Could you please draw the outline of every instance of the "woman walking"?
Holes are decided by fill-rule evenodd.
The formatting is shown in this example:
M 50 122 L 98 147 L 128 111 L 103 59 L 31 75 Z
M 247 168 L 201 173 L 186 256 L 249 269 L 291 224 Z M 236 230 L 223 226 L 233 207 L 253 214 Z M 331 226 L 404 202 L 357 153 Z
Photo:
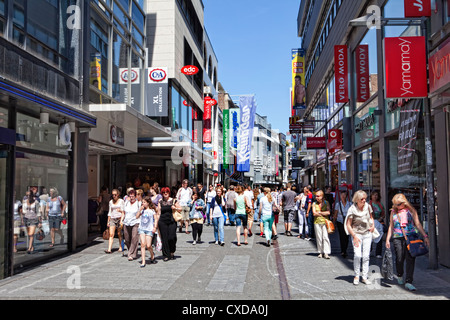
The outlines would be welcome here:
M 123 221 L 124 229 L 124 236 L 125 244 L 128 250 L 128 260 L 131 261 L 137 258 L 137 254 L 139 241 L 139 232 L 138 232 L 140 221 L 138 217 L 138 213 L 142 210 L 142 202 L 136 199 L 136 192 L 134 189 L 129 191 L 128 196 L 129 200 L 125 202 L 124 209 L 125 213 Z
M 247 245 L 248 243 L 248 228 L 247 226 L 248 222 L 248 218 L 246 212 L 246 202 L 250 207 L 250 202 L 247 197 L 244 196 L 244 191 L 242 186 L 237 186 L 235 189 L 237 195 L 234 200 L 236 210 L 235 214 L 236 228 L 237 246 L 241 246 L 240 240 L 240 236 L 241 224 L 244 229 L 244 244 Z
M 117 230 L 119 241 L 119 252 L 123 251 L 121 246 L 122 240 L 122 234 L 121 232 L 123 228 L 124 208 L 124 204 L 125 206 L 124 200 L 120 198 L 120 191 L 117 189 L 112 189 L 112 195 L 113 199 L 109 201 L 109 206 L 108 219 L 107 224 L 109 228 L 109 238 L 108 249 L 104 252 L 108 254 L 112 253 L 112 248 L 115 232 L 117 228 Z
M 58 190 L 53 186 L 50 190 L 50 196 L 47 200 L 47 204 L 46 209 L 48 216 L 50 230 L 51 240 L 51 244 L 48 246 L 53 247 L 55 244 L 55 233 L 58 233 L 60 237 L 60 244 L 64 244 L 64 236 L 60 226 L 63 219 L 66 208 L 66 203 L 61 196 L 59 196 Z
M 264 227 L 264 232 L 268 248 L 271 244 L 272 232 L 272 227 L 274 219 L 273 208 L 273 200 L 270 192 L 270 188 L 264 188 L 263 191 L 264 196 L 260 200 L 259 214 Z
M 415 265 L 415 257 L 412 257 L 407 247 L 406 240 L 404 234 L 405 233 L 407 237 L 414 233 L 419 233 L 423 236 L 426 246 L 429 247 L 429 239 L 421 224 L 416 211 L 403 194 L 397 194 L 392 198 L 393 205 L 390 217 L 390 222 L 386 242 L 386 248 L 390 249 L 390 240 L 392 236 L 393 238 L 394 249 L 396 254 L 396 261 L 397 281 L 401 286 L 404 282 L 406 288 L 411 291 L 415 291 L 417 289 L 412 284 Z M 403 280 L 404 270 L 404 266 L 406 260 L 406 276 Z
M 152 246 L 152 240 L 155 234 L 158 227 L 159 216 L 158 209 L 154 204 L 151 199 L 151 198 L 147 196 L 142 201 L 142 207 L 139 211 L 136 216 L 137 219 L 140 219 L 140 222 L 138 231 L 140 239 L 141 247 L 141 255 L 142 261 L 140 267 L 145 267 L 146 263 L 146 249 L 150 252 L 151 258 L 150 263 L 152 264 L 156 263 L 156 262 Z
M 40 205 L 38 199 L 35 195 L 33 191 L 31 191 L 27 198 L 23 201 L 22 208 L 23 213 L 24 217 L 24 225 L 26 226 L 28 237 L 27 253 L 30 254 L 34 251 L 34 237 L 36 228 L 41 226 L 42 220 L 40 209 Z
M 300 193 L 297 200 L 296 205 L 298 211 L 299 229 L 299 233 L 298 238 L 300 239 L 302 238 L 306 240 L 309 240 L 309 234 L 308 225 L 307 221 L 305 204 L 308 197 L 309 190 L 305 187 L 303 189 L 303 193 Z
M 203 209 L 205 205 L 204 201 L 200 198 L 198 192 L 194 192 L 192 196 L 192 200 L 190 203 L 191 210 L 189 215 L 190 223 L 192 227 L 193 244 L 194 246 L 197 242 L 201 242 L 201 237 L 203 229 L 204 217 L 203 213 Z
M 345 230 L 344 225 L 344 221 L 347 215 L 348 211 L 352 204 L 348 199 L 348 194 L 347 190 L 343 190 L 345 191 L 340 191 L 340 200 L 336 203 L 334 215 L 332 220 L 336 223 L 339 235 L 341 254 L 342 257 L 345 258 L 347 257 L 347 252 L 349 240 L 349 237 Z
M 160 215 L 158 226 L 162 244 L 163 261 L 167 261 L 175 259 L 174 254 L 176 250 L 177 235 L 176 234 L 177 225 L 173 217 L 172 210 L 176 208 L 174 204 L 174 199 L 170 196 L 171 190 L 167 187 L 165 187 L 161 190 L 163 198 L 159 201 L 158 208 Z
M 225 213 L 225 201 L 223 195 L 223 191 L 222 187 L 216 187 L 216 196 L 212 200 L 210 206 L 210 218 L 213 222 L 214 230 L 215 244 L 219 244 L 223 247 L 225 243 L 224 240 L 224 225 L 226 217 L 224 211 Z
M 372 283 L 368 279 L 368 275 L 370 258 L 370 254 L 372 239 L 372 233 L 374 229 L 374 224 L 372 214 L 372 210 L 370 206 L 366 201 L 368 195 L 362 189 L 355 192 L 353 199 L 353 204 L 348 210 L 345 222 L 345 229 L 352 239 L 354 254 L 354 258 L 353 260 L 355 276 L 353 282 L 355 285 L 359 284 L 360 274 L 362 277 L 362 282 L 368 285 Z M 362 273 L 361 270 L 361 259 L 362 261 Z
M 316 236 L 317 248 L 319 253 L 318 257 L 321 258 L 330 259 L 329 254 L 331 254 L 331 247 L 327 229 L 326 224 L 326 220 L 330 215 L 330 204 L 324 198 L 324 191 L 320 190 L 316 192 L 316 200 L 313 204 L 312 208 L 314 219 L 314 228 Z

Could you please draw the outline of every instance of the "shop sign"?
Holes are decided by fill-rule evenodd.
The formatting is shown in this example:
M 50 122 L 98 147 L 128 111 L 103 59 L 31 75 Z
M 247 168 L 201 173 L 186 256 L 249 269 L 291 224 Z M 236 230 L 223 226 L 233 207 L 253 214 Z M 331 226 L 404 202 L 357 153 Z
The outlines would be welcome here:
M 114 125 L 110 124 L 109 128 L 109 132 L 110 140 L 112 143 L 117 145 L 124 146 L 124 130 L 121 128 Z
M 431 56 L 429 60 L 430 84 L 430 94 L 436 91 L 449 83 L 450 83 L 450 39 L 446 44 L 441 47 L 436 53 Z
M 191 65 L 186 65 L 188 66 L 184 66 L 181 70 L 182 73 L 186 75 L 194 75 L 198 73 L 199 69 L 198 67 Z
M 326 138 L 324 137 L 307 137 L 306 140 L 306 145 L 308 150 L 315 149 L 326 149 Z
M 404 0 L 404 12 L 405 18 L 416 17 L 430 17 L 431 15 L 431 0 Z
M 392 37 L 384 39 L 385 67 L 386 98 L 422 98 L 427 97 L 427 75 L 425 37 L 420 36 L 418 37 Z
M 337 45 L 334 47 L 335 77 L 335 85 L 336 103 L 344 103 L 348 102 L 349 98 L 348 77 L 348 53 L 346 45 Z
M 342 149 L 342 130 L 338 129 L 333 129 L 328 131 L 328 143 L 327 148 L 329 153 L 333 153 L 340 149 Z
M 212 99 L 210 97 L 206 97 L 204 100 L 204 104 L 203 123 L 203 142 L 206 143 L 211 143 L 212 141 L 211 121 L 212 115 L 212 105 L 214 104 L 208 103 L 207 102 L 207 101 Z
M 415 153 L 415 147 L 416 141 L 421 108 L 421 100 L 412 100 L 400 109 L 400 122 L 398 144 L 397 169 L 398 174 L 406 174 L 410 173 L 413 166 L 413 162 Z
M 369 73 L 369 49 L 368 45 L 359 45 L 356 49 L 355 53 L 356 57 L 356 73 L 357 89 L 356 87 L 357 95 L 357 102 L 364 102 L 368 100 L 370 96 Z
M 355 133 L 365 130 L 369 128 L 375 124 L 375 115 L 372 113 L 365 117 L 367 118 L 362 119 L 359 123 L 355 125 Z
M 164 117 L 168 116 L 168 86 L 167 67 L 155 67 L 147 70 L 146 96 L 145 107 L 145 115 L 152 117 Z

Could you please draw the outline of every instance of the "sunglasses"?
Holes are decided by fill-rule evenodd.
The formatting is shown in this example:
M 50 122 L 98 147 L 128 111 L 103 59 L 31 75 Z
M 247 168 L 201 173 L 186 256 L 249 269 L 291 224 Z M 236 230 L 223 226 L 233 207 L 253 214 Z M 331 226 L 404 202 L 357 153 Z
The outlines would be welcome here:
M 112 194 L 112 196 L 118 196 L 118 194 Z

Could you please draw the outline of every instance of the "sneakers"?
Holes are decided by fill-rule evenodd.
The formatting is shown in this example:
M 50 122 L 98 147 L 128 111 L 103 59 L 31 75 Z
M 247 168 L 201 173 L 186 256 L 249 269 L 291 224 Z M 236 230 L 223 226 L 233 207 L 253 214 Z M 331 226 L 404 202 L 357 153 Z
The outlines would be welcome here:
M 366 285 L 370 285 L 372 284 L 370 280 L 362 278 L 361 282 L 365 284 Z M 359 283 L 359 275 L 358 277 L 354 277 L 353 282 L 354 285 L 358 285 Z
M 406 283 L 405 288 L 409 290 L 410 291 L 416 291 L 417 289 L 410 283 Z
M 195 245 L 196 245 L 197 242 L 194 240 L 192 244 Z
M 359 283 L 359 277 L 355 277 L 353 280 L 353 284 L 356 285 L 360 284 Z
M 403 285 L 404 283 L 403 278 L 401 277 L 397 277 L 397 281 L 399 285 Z

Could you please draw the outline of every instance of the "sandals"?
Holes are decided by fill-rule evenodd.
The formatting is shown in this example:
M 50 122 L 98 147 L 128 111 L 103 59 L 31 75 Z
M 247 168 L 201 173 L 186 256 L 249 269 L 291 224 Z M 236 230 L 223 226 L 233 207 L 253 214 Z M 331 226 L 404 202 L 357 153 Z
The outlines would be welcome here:
M 107 250 L 103 251 L 107 254 L 111 254 L 112 252 Z

